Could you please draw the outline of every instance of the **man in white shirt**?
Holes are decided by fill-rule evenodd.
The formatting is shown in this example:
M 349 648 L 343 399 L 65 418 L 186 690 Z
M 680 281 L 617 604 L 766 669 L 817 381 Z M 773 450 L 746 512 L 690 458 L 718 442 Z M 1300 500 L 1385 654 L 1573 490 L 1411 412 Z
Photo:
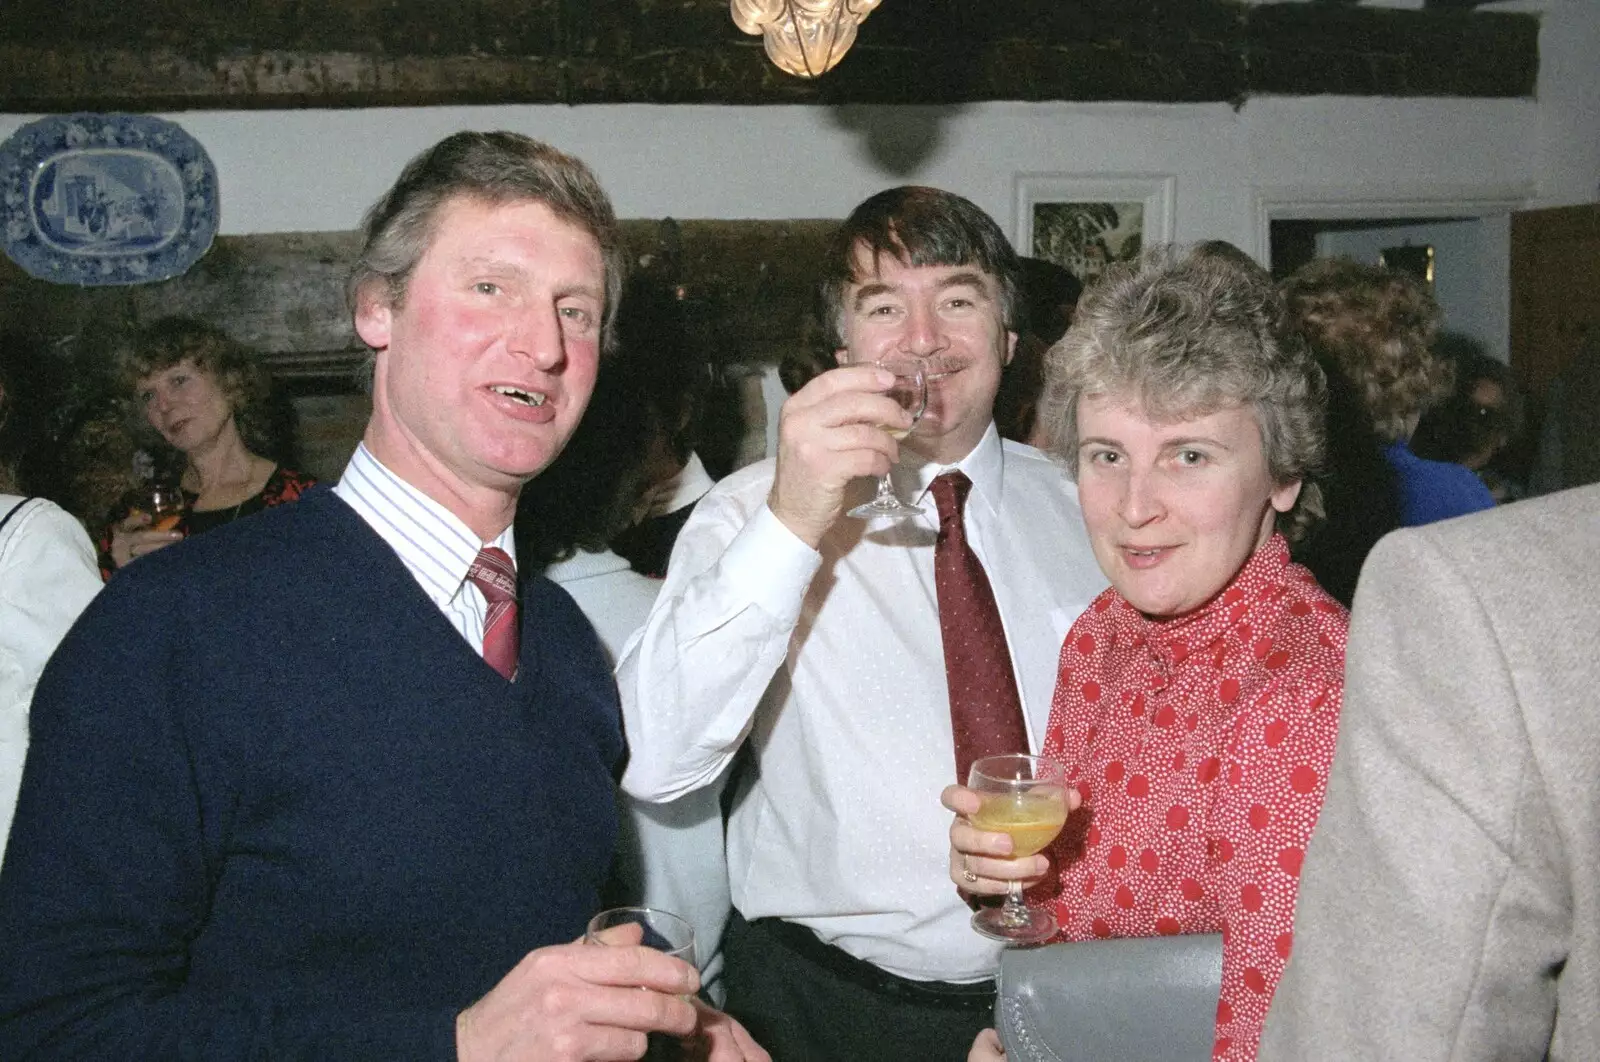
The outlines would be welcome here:
M 625 652 L 617 673 L 632 752 L 623 788 L 642 799 L 668 800 L 715 780 L 748 737 L 753 757 L 735 796 L 729 831 L 729 863 L 735 915 L 724 942 L 728 1009 L 779 1059 L 958 1059 L 990 1018 L 999 947 L 969 928 L 970 911 L 946 878 L 948 818 L 936 796 L 956 775 L 953 727 L 933 564 L 939 521 L 929 487 L 936 476 L 954 468 L 971 480 L 964 530 L 993 587 L 1031 746 L 1044 736 L 1062 636 L 1104 582 L 1087 544 L 1074 489 L 1058 466 L 1034 449 L 1000 440 L 992 422 L 992 401 L 1016 340 L 1016 256 L 994 221 L 966 199 L 936 189 L 908 187 L 881 192 L 856 208 L 832 243 L 821 292 L 839 366 L 808 382 L 782 408 L 777 456 L 724 478 L 701 502 L 680 536 L 662 592 L 647 624 Z M 893 355 L 922 358 L 928 380 L 928 409 L 902 446 L 885 430 L 911 427 L 911 417 L 886 395 L 892 378 L 872 362 Z M 844 514 L 893 468 L 897 495 L 925 509 L 915 520 L 867 523 Z

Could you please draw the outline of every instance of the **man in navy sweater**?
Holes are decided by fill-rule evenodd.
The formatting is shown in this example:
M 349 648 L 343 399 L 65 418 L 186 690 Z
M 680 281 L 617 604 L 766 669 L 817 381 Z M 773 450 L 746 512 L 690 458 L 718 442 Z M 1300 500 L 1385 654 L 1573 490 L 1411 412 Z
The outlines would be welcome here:
M 735 1023 L 687 999 L 699 987 L 694 967 L 621 937 L 605 948 L 578 943 L 610 860 L 615 827 L 614 781 L 624 750 L 614 687 L 594 635 L 567 595 L 540 577 L 520 579 L 520 622 L 497 596 L 516 585 L 510 527 L 520 489 L 561 451 L 587 405 L 619 292 L 623 250 L 610 202 L 583 163 L 515 133 L 458 133 L 418 156 L 371 212 L 350 289 L 357 331 L 373 351 L 373 418 L 339 485 L 129 565 L 72 631 L 46 670 L 33 704 L 32 747 L 0 885 L 0 1057 L 94 1059 L 638 1059 L 650 1032 L 698 1035 L 714 1060 L 767 1060 Z

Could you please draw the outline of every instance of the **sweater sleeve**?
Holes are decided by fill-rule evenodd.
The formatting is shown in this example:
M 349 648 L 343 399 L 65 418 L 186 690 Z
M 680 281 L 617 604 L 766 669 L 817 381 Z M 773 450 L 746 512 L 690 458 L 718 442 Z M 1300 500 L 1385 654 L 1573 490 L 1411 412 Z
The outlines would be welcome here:
M 188 985 L 190 945 L 205 927 L 226 866 L 223 858 L 236 782 L 204 733 L 205 708 L 185 693 L 185 666 L 196 644 L 184 622 L 184 609 L 162 582 L 165 565 L 149 565 L 111 583 L 73 628 L 40 679 L 33 704 L 31 745 L 9 848 L 0 875 L 0 1057 L 8 1059 L 453 1059 L 453 1013 L 369 1013 L 350 1000 L 298 998 L 291 988 L 269 998 L 243 992 L 205 997 Z

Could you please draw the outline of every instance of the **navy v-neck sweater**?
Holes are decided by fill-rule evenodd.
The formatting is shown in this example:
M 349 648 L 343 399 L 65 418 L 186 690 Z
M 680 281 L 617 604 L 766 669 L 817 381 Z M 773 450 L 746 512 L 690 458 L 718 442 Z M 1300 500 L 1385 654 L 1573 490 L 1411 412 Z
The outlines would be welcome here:
M 623 750 L 615 688 L 592 629 L 565 593 L 541 577 L 523 580 L 520 673 L 509 684 L 474 653 L 381 539 L 329 489 L 139 560 L 99 594 L 48 666 L 33 700 L 30 755 L 0 886 L 0 1059 L 454 1059 L 454 1016 L 489 989 L 531 949 L 576 938 L 594 909 L 615 841 L 614 778 Z

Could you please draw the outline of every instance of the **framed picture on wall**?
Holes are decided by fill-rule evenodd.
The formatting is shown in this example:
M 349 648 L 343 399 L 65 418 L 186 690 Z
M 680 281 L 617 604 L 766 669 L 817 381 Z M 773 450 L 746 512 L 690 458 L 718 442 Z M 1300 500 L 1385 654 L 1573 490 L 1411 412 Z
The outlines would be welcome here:
M 1435 248 L 1431 245 L 1411 245 L 1408 240 L 1403 246 L 1382 248 L 1378 257 L 1378 264 L 1383 267 L 1409 273 L 1432 291 L 1435 278 Z
M 1016 181 L 1016 246 L 1020 254 L 1052 261 L 1068 269 L 1087 285 L 1111 262 L 1135 258 L 1145 245 L 1169 241 L 1172 237 L 1176 179 L 1172 176 L 1138 175 L 1070 176 L 1056 174 L 1021 174 Z

